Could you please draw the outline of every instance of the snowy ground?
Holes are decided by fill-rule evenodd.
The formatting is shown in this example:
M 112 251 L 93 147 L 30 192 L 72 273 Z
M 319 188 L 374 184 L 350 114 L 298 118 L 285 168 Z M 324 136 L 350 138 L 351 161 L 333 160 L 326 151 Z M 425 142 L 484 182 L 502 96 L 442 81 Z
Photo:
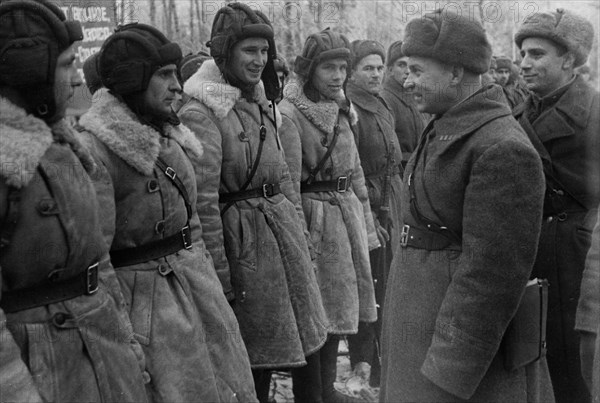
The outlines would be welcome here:
M 377 402 L 378 398 L 379 388 L 372 388 L 351 370 L 346 341 L 342 340 L 339 346 L 337 369 L 337 380 L 335 384 L 336 389 L 341 392 L 349 395 L 362 398 L 366 402 Z M 271 389 L 271 398 L 278 403 L 293 403 L 294 401 L 292 390 L 292 382 L 289 373 L 283 372 L 274 372 L 272 376 Z

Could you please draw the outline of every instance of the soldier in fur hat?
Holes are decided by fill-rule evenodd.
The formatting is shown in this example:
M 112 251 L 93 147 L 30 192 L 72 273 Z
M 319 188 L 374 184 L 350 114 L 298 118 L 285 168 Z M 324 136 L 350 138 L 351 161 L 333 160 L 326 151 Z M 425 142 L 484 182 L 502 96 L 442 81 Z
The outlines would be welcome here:
M 531 359 L 508 353 L 510 345 L 503 338 L 518 308 L 533 266 L 540 227 L 543 192 L 543 176 L 541 164 L 534 149 L 504 101 L 496 96 L 497 85 L 481 86 L 481 75 L 490 68 L 491 47 L 480 22 L 449 11 L 438 10 L 408 22 L 401 51 L 408 56 L 409 75 L 404 86 L 411 89 L 419 110 L 433 115 L 406 167 L 401 202 L 401 234 L 389 274 L 383 322 L 381 402 L 426 402 L 473 401 L 547 402 L 553 399 L 545 357 L 539 357 L 541 343 L 533 343 Z
M 239 321 L 243 339 L 248 350 L 259 401 L 267 402 L 271 369 L 297 367 L 306 364 L 305 357 L 320 348 L 325 341 L 328 325 L 323 309 L 305 230 L 299 192 L 294 188 L 279 137 L 281 118 L 274 101 L 279 96 L 279 86 L 274 64 L 276 53 L 272 26 L 265 15 L 240 3 L 230 3 L 218 11 L 213 24 L 209 46 L 214 60 L 209 60 L 185 83 L 184 91 L 192 97 L 179 112 L 180 117 L 203 143 L 206 151 L 203 158 L 193 160 L 196 168 L 199 194 L 198 208 L 206 242 L 220 276 L 224 291 L 230 300 Z
M 149 382 L 147 389 L 149 400 L 178 402 L 195 401 L 218 402 L 233 401 L 256 401 L 247 353 L 234 315 L 222 291 L 212 260 L 202 239 L 202 229 L 196 210 L 197 184 L 191 158 L 198 159 L 203 156 L 203 145 L 186 126 L 180 123 L 172 109 L 173 101 L 181 90 L 176 67 L 181 58 L 181 49 L 152 26 L 135 23 L 119 27 L 103 44 L 98 61 L 99 73 L 105 88 L 99 90 L 96 101 L 79 122 L 88 146 L 98 161 L 106 168 L 107 174 L 98 178 L 98 193 L 107 205 L 114 205 L 116 212 L 108 219 L 114 230 L 111 234 L 110 255 L 128 304 L 133 330 L 145 352 Z
M 385 50 L 379 42 L 368 40 L 358 40 L 351 43 L 353 55 L 352 73 L 347 86 L 347 94 L 358 114 L 358 121 L 355 126 L 355 140 L 358 150 L 368 192 L 371 209 L 382 247 L 370 252 L 370 259 L 378 309 L 378 321 L 373 324 L 359 323 L 359 334 L 348 336 L 350 359 L 355 372 L 361 374 L 366 363 L 371 364 L 370 379 L 371 386 L 379 386 L 380 364 L 380 355 L 379 342 L 381 325 L 380 318 L 384 303 L 385 286 L 392 257 L 393 243 L 397 240 L 399 227 L 400 191 L 402 186 L 401 169 L 402 153 L 394 129 L 394 117 L 385 101 L 379 97 L 382 86 L 385 57 Z
M 501 86 L 504 94 L 511 109 L 513 109 L 525 100 L 526 94 L 519 88 L 518 83 L 519 76 L 517 67 L 515 66 L 510 58 L 503 56 L 498 56 L 496 59 L 496 83 Z
M 64 119 L 68 101 L 82 81 L 75 67 L 75 42 L 83 38 L 79 22 L 67 21 L 60 8 L 47 1 L 0 1 L 0 305 L 0 400 L 15 402 L 59 401 L 64 402 L 145 402 L 146 397 L 143 373 L 144 357 L 140 346 L 133 336 L 122 293 L 109 258 L 108 246 L 105 241 L 111 229 L 106 219 L 115 211 L 97 196 L 90 176 L 95 177 L 100 170 Z
M 417 110 L 413 97 L 403 86 L 408 74 L 407 57 L 401 51 L 402 41 L 396 41 L 390 45 L 388 49 L 386 63 L 386 74 L 381 92 L 381 96 L 390 108 L 394 116 L 395 122 L 395 131 L 402 153 L 402 164 L 405 166 L 412 153 L 416 147 L 420 135 L 425 125 L 427 120 L 426 116 Z
M 584 18 L 567 10 L 559 9 L 555 11 L 535 14 L 525 20 L 514 37 L 522 56 L 521 68 L 525 82 L 531 93 L 527 99 L 514 113 L 535 147 L 544 166 L 546 189 L 544 204 L 544 217 L 533 275 L 546 277 L 550 282 L 548 320 L 548 361 L 557 402 L 589 402 L 589 395 L 581 375 L 579 349 L 580 336 L 575 329 L 575 316 L 585 258 L 590 245 L 592 231 L 600 198 L 600 94 L 586 83 L 574 70 L 585 63 L 592 46 L 594 35 L 593 25 Z M 581 343 L 589 342 L 585 331 L 596 331 L 594 326 L 582 328 Z

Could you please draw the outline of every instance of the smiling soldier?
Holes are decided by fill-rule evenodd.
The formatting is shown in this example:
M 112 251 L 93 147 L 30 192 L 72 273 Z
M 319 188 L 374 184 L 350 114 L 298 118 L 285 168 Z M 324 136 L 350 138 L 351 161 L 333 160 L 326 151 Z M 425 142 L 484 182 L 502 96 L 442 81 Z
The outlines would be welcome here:
M 546 182 L 546 191 L 539 247 L 533 275 L 548 278 L 549 283 L 548 332 L 548 361 L 557 402 L 587 402 L 590 398 L 580 371 L 579 336 L 575 329 L 575 318 L 586 254 L 590 247 L 592 231 L 600 198 L 600 94 L 585 83 L 573 70 L 585 63 L 592 47 L 594 32 L 592 24 L 584 18 L 565 10 L 559 9 L 555 12 L 539 13 L 528 18 L 518 30 L 515 39 L 522 56 L 521 68 L 525 82 L 531 93 L 527 100 L 513 112 L 528 135 L 543 163 Z M 591 342 L 583 332 L 581 343 Z
M 210 50 L 214 60 L 206 61 L 184 85 L 185 92 L 192 97 L 179 111 L 180 119 L 190 127 L 206 147 L 203 159 L 193 159 L 196 168 L 198 185 L 198 209 L 209 251 L 215 260 L 225 293 L 230 300 L 240 324 L 243 339 L 247 347 L 259 401 L 267 402 L 271 369 L 305 365 L 305 357 L 318 349 L 325 341 L 327 325 L 304 229 L 299 193 L 293 188 L 278 133 L 281 120 L 274 101 L 280 94 L 274 62 L 276 56 L 273 28 L 265 15 L 239 3 L 231 3 L 217 11 L 212 28 Z

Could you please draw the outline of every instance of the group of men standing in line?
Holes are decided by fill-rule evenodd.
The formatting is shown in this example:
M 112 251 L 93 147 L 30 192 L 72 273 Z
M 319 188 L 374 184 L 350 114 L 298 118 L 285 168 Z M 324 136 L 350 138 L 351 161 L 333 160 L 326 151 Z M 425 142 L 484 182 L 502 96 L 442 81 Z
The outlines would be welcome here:
M 371 384 L 381 384 L 380 401 L 583 401 L 598 400 L 599 267 L 597 238 L 585 264 L 600 201 L 599 95 L 573 71 L 586 62 L 595 35 L 589 21 L 563 9 L 528 16 L 514 37 L 523 58 L 520 69 L 530 95 L 513 106 L 497 85 L 482 85 L 482 77 L 490 68 L 492 50 L 481 23 L 441 9 L 407 23 L 405 38 L 387 49 L 372 39 L 352 41 L 329 28 L 308 37 L 292 68 L 296 76 L 282 87 L 272 25 L 265 15 L 240 3 L 229 3 L 216 12 L 207 54 L 199 61 L 181 57 L 181 49 L 153 27 L 138 23 L 118 27 L 94 58 L 88 85 L 96 92 L 95 101 L 73 129 L 64 121 L 68 99 L 82 82 L 74 66 L 74 43 L 82 38 L 81 28 L 47 0 L 0 0 L 0 236 L 0 401 L 140 401 L 267 402 L 272 369 L 290 369 L 296 402 L 356 402 L 334 388 L 339 337 L 348 336 L 351 360 L 359 372 L 365 361 L 372 365 Z M 531 277 L 549 280 L 547 348 L 537 339 L 538 356 L 515 364 L 505 337 Z

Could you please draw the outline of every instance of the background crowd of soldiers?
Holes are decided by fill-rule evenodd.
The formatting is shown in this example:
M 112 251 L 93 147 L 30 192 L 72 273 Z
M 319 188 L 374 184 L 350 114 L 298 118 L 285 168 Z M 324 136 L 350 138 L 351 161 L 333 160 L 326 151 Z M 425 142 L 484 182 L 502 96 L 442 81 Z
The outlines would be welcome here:
M 514 36 L 522 61 L 493 55 L 482 24 L 465 16 L 438 10 L 409 21 L 404 38 L 386 49 L 375 40 L 350 40 L 330 28 L 310 35 L 292 65 L 277 55 L 272 25 L 265 15 L 241 3 L 228 3 L 215 14 L 208 52 L 183 56 L 180 47 L 152 26 L 136 23 L 120 26 L 84 64 L 85 83 L 95 96 L 91 108 L 71 125 L 65 117 L 68 101 L 83 82 L 74 65 L 74 43 L 83 37 L 80 24 L 66 19 L 62 10 L 46 0 L 0 0 L 0 401 L 268 402 L 272 370 L 290 371 L 295 402 L 358 402 L 334 388 L 339 341 L 347 338 L 353 371 L 381 389 L 380 401 L 475 401 L 600 402 L 599 338 L 600 276 L 598 209 L 600 202 L 600 96 L 583 76 L 594 38 L 593 26 L 578 14 L 562 9 L 529 15 Z M 538 310 L 515 339 L 509 337 L 527 306 L 530 289 L 539 289 Z

